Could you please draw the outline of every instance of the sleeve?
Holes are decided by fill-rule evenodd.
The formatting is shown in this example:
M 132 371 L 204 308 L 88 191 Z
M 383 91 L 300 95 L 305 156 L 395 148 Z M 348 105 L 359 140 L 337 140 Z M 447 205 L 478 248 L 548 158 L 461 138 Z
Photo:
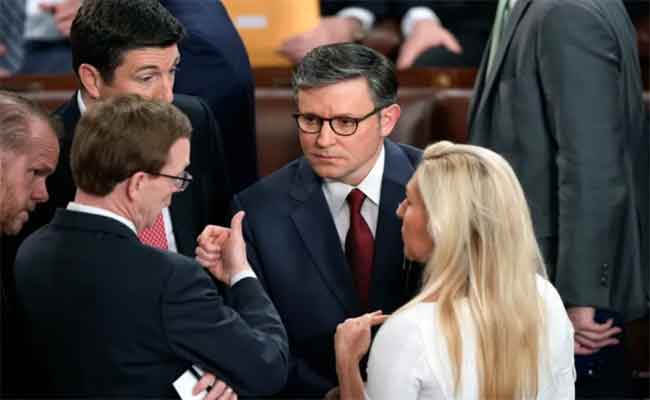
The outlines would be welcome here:
M 400 399 L 405 400 L 418 399 L 422 383 L 421 375 L 426 365 L 423 355 L 424 345 L 421 340 L 419 328 L 415 322 L 411 322 L 402 315 L 398 314 L 399 318 L 387 321 L 380 329 L 372 345 L 368 363 L 368 377 L 365 394 L 367 399 L 377 400 Z
M 573 400 L 575 396 L 575 386 L 576 374 L 574 362 L 574 329 L 569 319 L 562 301 L 557 291 L 549 281 L 543 279 L 541 291 L 547 312 L 547 332 L 549 336 L 548 345 L 549 364 L 551 371 L 551 379 L 545 387 L 541 389 L 538 398 L 543 399 Z
M 624 116 L 620 101 L 619 82 L 621 54 L 612 28 L 601 14 L 578 2 L 556 1 L 541 19 L 538 41 L 539 72 L 546 104 L 546 119 L 557 147 L 556 163 L 558 178 L 558 248 L 557 271 L 555 281 L 564 301 L 569 304 L 610 308 L 609 275 L 603 273 L 609 268 L 616 268 L 615 259 L 622 238 L 627 199 L 630 195 L 626 180 Z
M 286 333 L 275 308 L 256 279 L 243 279 L 231 288 L 232 308 L 225 305 L 209 277 L 189 259 L 185 264 L 175 266 L 166 284 L 161 302 L 163 324 L 170 348 L 178 356 L 214 373 L 238 391 L 262 395 L 273 394 L 281 389 L 285 383 L 287 374 L 288 345 Z
M 379 18 L 383 17 L 387 14 L 388 8 L 387 0 L 354 0 L 350 1 L 328 0 L 321 0 L 321 14 L 327 16 L 334 15 L 347 8 L 361 8 L 372 13 L 375 18 Z

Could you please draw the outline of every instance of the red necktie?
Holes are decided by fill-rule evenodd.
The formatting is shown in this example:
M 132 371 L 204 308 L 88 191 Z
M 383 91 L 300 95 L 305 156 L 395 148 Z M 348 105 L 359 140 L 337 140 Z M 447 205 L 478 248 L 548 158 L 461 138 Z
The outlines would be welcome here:
M 350 226 L 347 234 L 345 246 L 347 259 L 353 274 L 355 282 L 360 298 L 362 306 L 364 310 L 368 307 L 370 281 L 374 255 L 374 239 L 370 230 L 366 222 L 361 215 L 361 208 L 366 196 L 359 189 L 353 189 L 348 196 L 347 199 L 350 211 Z
M 141 231 L 138 235 L 142 243 L 158 248 L 165 250 L 168 250 L 168 244 L 165 231 L 163 217 L 161 212 L 158 216 L 152 226 Z

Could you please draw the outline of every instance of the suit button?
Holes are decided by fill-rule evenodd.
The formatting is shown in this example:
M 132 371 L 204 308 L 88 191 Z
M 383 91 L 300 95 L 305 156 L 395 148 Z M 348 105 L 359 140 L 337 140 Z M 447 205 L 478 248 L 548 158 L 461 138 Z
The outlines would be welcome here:
M 604 276 L 602 276 L 600 281 L 602 286 L 607 286 L 607 278 Z
M 603 264 L 603 268 L 606 272 L 608 269 L 608 264 L 604 263 L 606 264 Z

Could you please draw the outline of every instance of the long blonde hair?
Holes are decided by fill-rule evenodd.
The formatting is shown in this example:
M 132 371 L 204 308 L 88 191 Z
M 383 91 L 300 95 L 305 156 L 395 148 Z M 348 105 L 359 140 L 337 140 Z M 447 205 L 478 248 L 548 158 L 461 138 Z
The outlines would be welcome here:
M 461 299 L 466 299 L 477 331 L 477 367 L 480 399 L 510 399 L 535 398 L 538 391 L 538 364 L 544 339 L 543 305 L 536 288 L 536 273 L 546 276 L 543 261 L 534 235 L 528 207 L 521 187 L 513 171 L 503 158 L 492 151 L 474 146 L 439 142 L 428 147 L 415 174 L 415 178 L 428 215 L 428 229 L 434 243 L 434 249 L 425 269 L 422 291 L 402 309 L 435 297 L 438 304 L 440 328 L 447 341 L 454 380 L 454 391 L 458 393 L 462 363 L 462 340 L 460 334 L 457 305 Z

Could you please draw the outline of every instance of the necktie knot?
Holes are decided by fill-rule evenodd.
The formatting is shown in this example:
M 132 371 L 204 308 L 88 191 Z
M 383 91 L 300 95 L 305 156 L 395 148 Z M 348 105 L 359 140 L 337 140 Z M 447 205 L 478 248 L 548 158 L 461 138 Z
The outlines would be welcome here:
M 351 213 L 360 213 L 361 208 L 364 201 L 366 197 L 364 193 L 360 190 L 355 188 L 347 196 L 346 200 L 350 208 Z

